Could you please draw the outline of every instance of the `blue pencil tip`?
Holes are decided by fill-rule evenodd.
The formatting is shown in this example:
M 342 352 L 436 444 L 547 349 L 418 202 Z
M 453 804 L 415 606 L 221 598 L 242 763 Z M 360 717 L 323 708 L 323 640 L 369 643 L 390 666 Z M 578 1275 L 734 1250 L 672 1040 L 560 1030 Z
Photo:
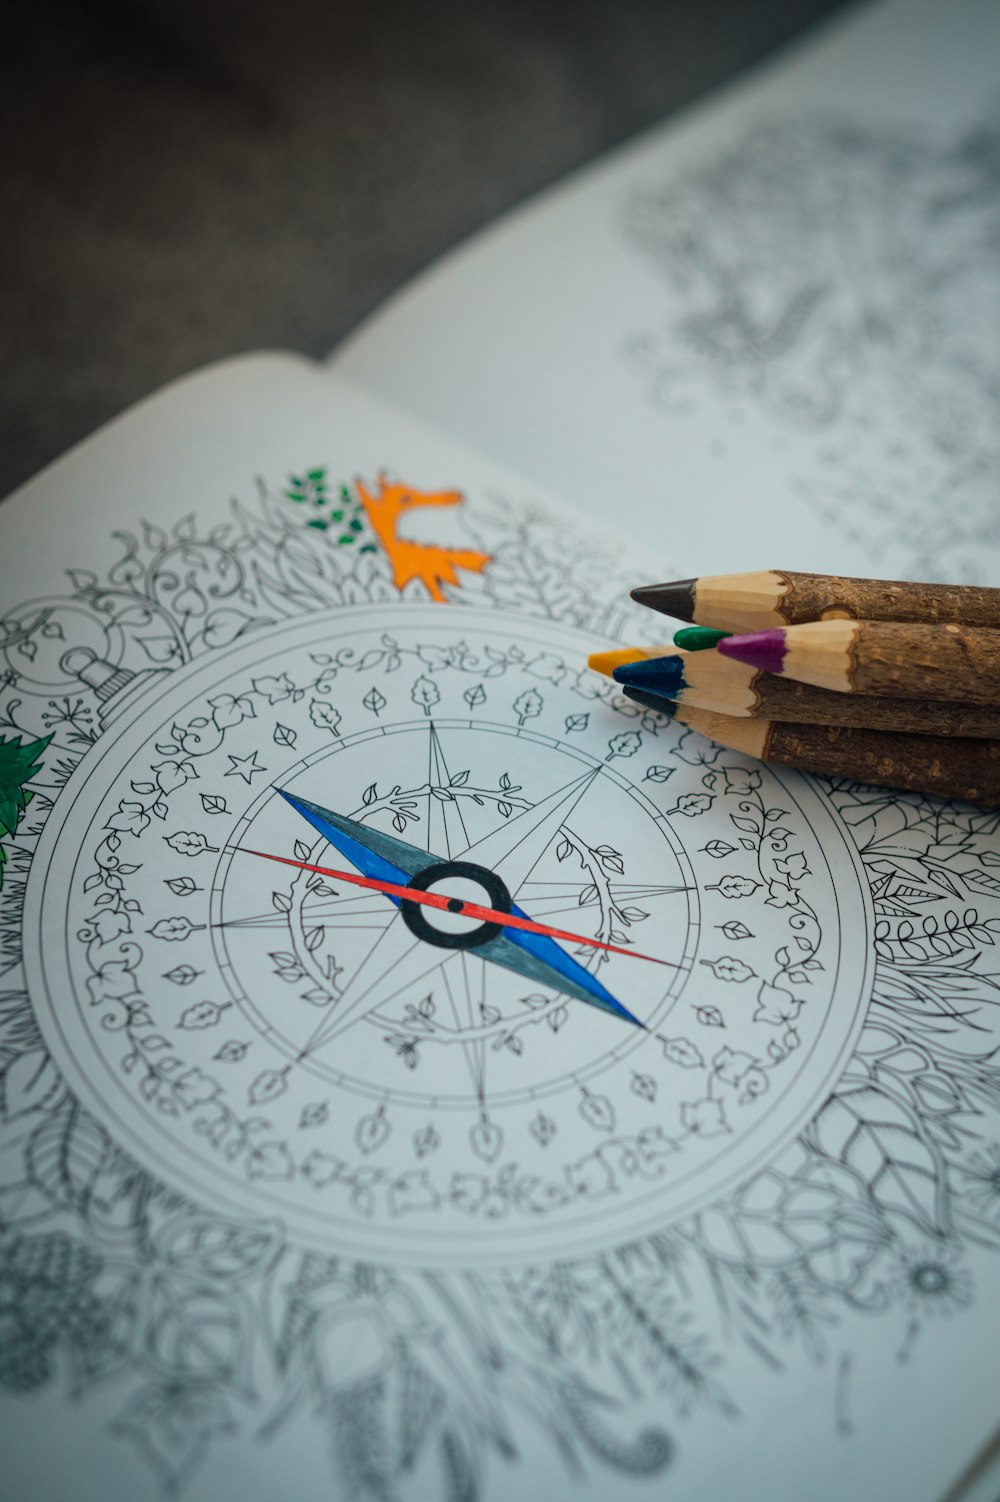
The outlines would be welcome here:
M 621 685 L 657 694 L 663 697 L 675 697 L 686 685 L 684 674 L 684 659 L 678 654 L 624 664 L 614 669 L 613 677 Z

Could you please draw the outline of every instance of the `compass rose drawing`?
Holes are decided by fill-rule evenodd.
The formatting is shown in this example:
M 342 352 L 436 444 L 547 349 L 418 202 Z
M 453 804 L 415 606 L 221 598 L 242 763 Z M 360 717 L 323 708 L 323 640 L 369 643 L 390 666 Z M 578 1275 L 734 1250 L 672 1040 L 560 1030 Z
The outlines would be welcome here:
M 465 849 L 460 860 L 445 859 L 285 792 L 287 801 L 398 908 L 398 921 L 391 921 L 339 999 L 333 1018 L 318 1026 L 306 1050 L 342 1032 L 380 988 L 397 994 L 439 964 L 422 945 L 459 951 L 475 950 L 478 957 L 600 1008 L 635 1025 L 642 1025 L 596 978 L 554 941 L 559 937 L 626 955 L 627 949 L 534 922 L 513 901 L 510 889 L 522 887 L 557 830 L 596 775 L 596 770 L 549 796 L 538 805 Z M 471 919 L 473 926 L 435 926 L 426 912 L 426 907 Z M 447 890 L 458 881 L 478 886 L 491 906 L 485 907 Z M 345 874 L 316 867 L 317 872 L 352 881 Z M 433 750 L 442 757 L 436 736 Z
M 33 956 L 32 989 L 47 1040 L 67 1078 L 135 1156 L 184 1193 L 241 1215 L 274 1217 L 301 1243 L 429 1265 L 569 1254 L 617 1240 L 704 1203 L 802 1126 L 835 1074 L 862 1015 L 864 956 L 841 941 L 848 924 L 864 924 L 862 887 L 835 889 L 825 851 L 843 839 L 824 803 L 803 780 L 688 751 L 674 727 L 643 726 L 601 699 L 578 668 L 588 644 L 559 622 L 503 621 L 487 610 L 400 606 L 348 608 L 289 624 L 156 683 L 82 768 L 76 795 L 49 819 L 35 931 L 68 935 Z
M 300 936 L 291 940 L 300 954 L 309 952 L 311 973 L 322 976 L 325 948 L 344 956 L 347 932 L 360 923 L 366 935 L 347 979 L 314 998 L 324 1010 L 302 1038 L 283 1037 L 296 1065 L 323 1069 L 344 1053 L 343 1039 L 366 1025 L 385 1043 L 390 1041 L 418 1076 L 425 1070 L 427 1053 L 460 1042 L 467 1085 L 480 1112 L 487 1110 L 487 1076 L 504 1070 L 491 1056 L 502 1049 L 522 1059 L 521 1032 L 547 1021 L 554 1038 L 579 1002 L 597 1010 L 613 1047 L 647 1026 L 601 979 L 597 968 L 611 955 L 630 961 L 622 977 L 632 998 L 638 965 L 658 970 L 652 993 L 659 1002 L 666 973 L 687 974 L 682 958 L 642 953 L 621 931 L 586 932 L 586 920 L 571 929 L 553 922 L 571 899 L 582 919 L 579 900 L 591 884 L 584 879 L 552 882 L 553 851 L 571 841 L 590 853 L 592 848 L 573 826 L 586 818 L 587 801 L 600 798 L 601 767 L 572 765 L 570 775 L 532 802 L 505 772 L 495 779 L 497 798 L 485 799 L 486 775 L 474 782 L 445 749 L 469 744 L 468 727 L 431 722 L 395 731 L 408 742 L 415 739 L 428 782 L 396 798 L 423 804 L 422 817 L 411 821 L 426 842 L 416 846 L 384 826 L 397 815 L 373 801 L 347 816 L 280 786 L 277 796 L 321 837 L 307 860 L 253 847 L 243 836 L 232 853 L 264 858 L 302 873 L 288 891 Z M 682 900 L 680 932 L 686 935 L 693 884 L 677 863 L 675 879 L 621 884 L 606 879 L 607 902 L 616 912 L 640 916 L 634 901 Z M 225 943 L 241 930 L 272 934 L 286 922 L 283 902 L 269 914 L 233 915 L 225 906 L 216 922 Z M 453 1058 L 443 1063 L 438 1098 L 462 1093 Z M 472 732 L 480 748 L 489 729 Z M 328 863 L 335 857 L 353 870 L 336 869 Z M 376 1069 L 369 1087 L 383 1084 Z

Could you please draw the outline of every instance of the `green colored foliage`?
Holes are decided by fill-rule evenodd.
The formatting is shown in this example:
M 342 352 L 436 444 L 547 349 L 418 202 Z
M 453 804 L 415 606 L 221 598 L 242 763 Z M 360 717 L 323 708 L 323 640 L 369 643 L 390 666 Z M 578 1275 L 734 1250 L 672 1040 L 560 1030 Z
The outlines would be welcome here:
M 329 500 L 328 491 L 328 482 L 325 467 L 307 470 L 300 475 L 289 476 L 289 482 L 284 493 L 287 498 L 298 504 L 318 506 L 325 506 Z
M 32 795 L 26 784 L 41 768 L 41 756 L 51 739 L 51 735 L 26 744 L 18 737 L 0 737 L 0 889 L 3 881 L 3 868 L 8 857 L 3 842 L 7 837 L 12 837 Z
M 338 545 L 356 547 L 358 552 L 375 552 L 378 548 L 368 531 L 365 514 L 360 502 L 347 485 L 340 485 L 335 500 L 330 494 L 330 484 L 325 466 L 290 476 L 283 494 L 292 502 L 310 510 L 305 525 L 314 530 L 336 532 Z

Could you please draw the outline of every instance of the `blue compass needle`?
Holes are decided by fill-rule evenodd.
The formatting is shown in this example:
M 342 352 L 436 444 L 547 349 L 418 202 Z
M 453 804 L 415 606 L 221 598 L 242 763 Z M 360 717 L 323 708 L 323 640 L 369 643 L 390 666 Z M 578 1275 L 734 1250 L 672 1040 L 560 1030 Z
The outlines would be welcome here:
M 585 968 L 548 935 L 510 928 L 476 947 L 479 956 L 538 983 L 552 987 L 640 1027 L 645 1026 Z M 345 816 L 279 789 L 281 796 L 364 876 L 402 885 L 432 867 L 447 865 L 440 857 Z M 511 903 L 510 912 L 524 919 L 530 916 Z M 403 899 L 386 892 L 386 898 L 400 908 Z M 509 826 L 515 839 L 517 819 Z

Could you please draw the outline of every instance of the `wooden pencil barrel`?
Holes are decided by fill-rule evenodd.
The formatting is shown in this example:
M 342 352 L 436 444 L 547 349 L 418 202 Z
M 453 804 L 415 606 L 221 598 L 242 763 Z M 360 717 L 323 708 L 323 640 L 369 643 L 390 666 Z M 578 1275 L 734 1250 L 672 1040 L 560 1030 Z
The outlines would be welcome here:
M 924 622 L 934 624 L 952 623 L 978 627 L 1000 628 L 1000 590 L 981 587 L 830 576 L 774 570 L 785 586 L 776 608 L 788 625 L 820 619 L 845 618 L 868 620 Z
M 805 725 L 828 725 L 932 736 L 1000 738 L 1000 707 L 948 702 L 842 694 L 759 672 L 754 679 L 752 691 L 756 700 L 752 713 L 754 717 Z M 707 707 L 722 713 L 732 712 L 721 699 Z
M 969 702 L 984 705 L 1000 705 L 1000 631 L 956 625 L 941 626 L 865 621 L 858 626 L 850 654 L 848 677 L 853 693 Z
M 947 737 L 913 736 L 839 727 L 819 727 L 775 722 L 771 725 L 763 751 L 764 759 L 809 771 L 989 806 L 1000 806 L 1000 741 L 955 739 Z

